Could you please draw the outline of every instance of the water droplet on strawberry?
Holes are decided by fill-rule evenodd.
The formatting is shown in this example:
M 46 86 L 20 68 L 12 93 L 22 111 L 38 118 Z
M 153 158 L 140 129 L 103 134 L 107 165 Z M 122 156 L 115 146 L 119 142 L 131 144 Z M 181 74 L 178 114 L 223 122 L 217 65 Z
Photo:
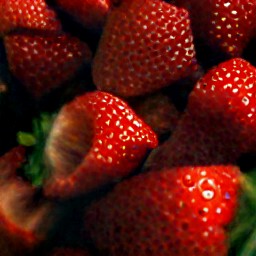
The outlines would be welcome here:
M 214 198 L 215 194 L 213 190 L 206 190 L 202 192 L 202 197 L 206 200 L 210 200 Z
M 192 187 L 196 184 L 195 183 L 193 180 L 191 175 L 189 174 L 185 175 L 183 178 L 183 182 L 184 186 L 188 187 Z

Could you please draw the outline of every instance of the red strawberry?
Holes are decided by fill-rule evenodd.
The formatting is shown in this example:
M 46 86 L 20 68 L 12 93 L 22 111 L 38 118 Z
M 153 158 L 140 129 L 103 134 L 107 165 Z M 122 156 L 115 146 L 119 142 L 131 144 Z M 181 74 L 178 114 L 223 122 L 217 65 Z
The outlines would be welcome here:
M 7 179 L 8 179 L 11 177 L 15 177 L 17 168 L 20 168 L 25 161 L 25 148 L 21 146 L 17 146 L 2 156 L 0 158 L 0 162 L 1 178 L 2 180 Z
M 171 138 L 155 151 L 149 158 L 146 168 L 154 169 L 169 166 L 222 164 L 225 163 L 235 163 L 243 153 L 251 152 L 255 152 L 256 144 L 256 136 L 255 132 L 256 128 L 255 102 L 256 86 L 256 68 L 246 61 L 242 59 L 236 58 L 222 63 L 208 72 L 196 85 L 189 97 L 187 109 Z
M 177 168 L 155 172 L 144 173 L 120 183 L 104 198 L 90 206 L 86 213 L 85 220 L 86 230 L 89 234 L 102 254 L 115 256 L 122 255 L 135 255 L 139 256 L 154 255 L 164 256 L 205 255 L 227 255 L 226 236 L 223 227 L 233 219 L 237 205 L 240 172 L 236 166 L 211 166 L 209 167 L 191 167 Z
M 148 150 L 157 146 L 157 139 L 155 134 L 144 122 L 140 120 L 127 104 L 118 98 L 107 93 L 96 91 L 79 96 L 70 103 L 64 106 L 58 115 L 51 131 L 49 137 L 46 147 L 46 160 L 51 171 L 51 175 L 46 184 L 45 191 L 46 195 L 65 198 L 89 191 L 107 183 L 115 181 L 127 175 L 135 169 L 141 162 L 145 156 Z
M 177 4 L 188 9 L 192 20 L 192 26 L 194 30 L 194 34 L 204 39 L 205 42 L 215 49 L 218 49 L 232 56 L 240 56 L 248 42 L 252 38 L 255 27 L 256 0 L 231 0 L 227 1 L 223 0 L 206 0 L 202 1 L 192 0 L 176 0 Z
M 168 96 L 162 93 L 157 93 L 152 95 L 148 95 L 147 97 L 143 97 L 137 98 L 131 102 L 131 104 L 136 113 L 150 126 L 159 137 L 166 134 L 174 131 L 180 117 L 180 113 L 179 112 Z
M 53 250 L 49 255 L 50 256 L 89 256 L 91 255 L 87 250 L 83 249 L 64 248 L 57 248 Z
M 81 65 L 86 62 L 89 62 L 91 58 L 91 52 L 86 43 L 82 42 L 78 39 L 69 35 L 64 34 L 60 35 L 35 35 L 31 33 L 24 33 L 20 34 L 14 34 L 4 37 L 4 42 L 6 49 L 9 65 L 12 72 L 24 85 L 34 97 L 38 98 L 58 87 L 66 81 L 72 78 Z
M 57 17 L 57 16 L 54 10 L 48 6 L 45 0 L 0 0 L 0 34 L 6 34 L 13 30 L 20 29 L 28 29 L 48 31 L 57 31 L 61 30 L 61 24 Z
M 110 0 L 56 0 L 57 5 L 64 10 L 73 16 L 81 23 L 86 27 L 93 28 L 102 27 L 105 22 L 106 17 L 108 12 L 110 8 Z
M 30 252 L 41 242 L 46 239 L 49 229 L 53 222 L 55 212 L 53 209 L 53 205 L 44 201 L 36 203 L 35 198 L 36 189 L 15 175 L 16 169 L 20 167 L 25 160 L 24 157 L 24 148 L 20 147 L 16 147 L 4 155 L 0 159 L 0 165 L 2 174 L 0 178 L 0 245 L 1 256 L 26 255 Z
M 102 37 L 93 64 L 93 79 L 98 89 L 111 92 L 123 96 L 129 96 L 142 95 L 156 90 L 166 86 L 179 79 L 190 74 L 197 68 L 190 24 L 187 11 L 183 9 L 179 9 L 165 2 L 156 0 L 147 0 L 143 1 L 133 0 L 131 1 L 122 1 L 121 5 L 109 13 Z

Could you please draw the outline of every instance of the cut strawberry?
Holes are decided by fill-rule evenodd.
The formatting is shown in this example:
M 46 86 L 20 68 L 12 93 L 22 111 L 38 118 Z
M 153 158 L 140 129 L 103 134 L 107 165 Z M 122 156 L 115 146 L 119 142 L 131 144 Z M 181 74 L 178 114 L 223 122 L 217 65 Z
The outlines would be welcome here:
M 118 98 L 106 93 L 97 91 L 85 94 L 75 99 L 70 103 L 64 106 L 58 115 L 51 130 L 46 147 L 46 160 L 51 171 L 51 175 L 46 183 L 45 192 L 48 196 L 53 196 L 63 198 L 72 196 L 90 191 L 104 184 L 118 180 L 132 172 L 142 161 L 148 150 L 157 146 L 157 138 L 153 131 L 144 122 L 140 120 L 127 104 Z
M 0 245 L 1 255 L 5 256 L 18 255 L 27 255 L 41 242 L 46 239 L 50 228 L 51 228 L 54 221 L 55 212 L 53 209 L 53 205 L 45 201 L 37 202 L 35 200 L 36 189 L 16 176 L 15 172 L 17 168 L 19 168 L 24 161 L 24 148 L 20 147 L 16 147 L 0 158 L 0 165 L 4 175 L 1 175 L 0 180 L 0 219 L 1 223 L 0 230 Z
M 61 8 L 70 14 L 75 17 L 76 20 L 86 27 L 91 28 L 95 28 L 102 27 L 105 22 L 106 17 L 108 12 L 110 8 L 110 0 L 60 0 L 56 0 L 56 4 Z
M 57 32 L 61 30 L 61 24 L 54 10 L 50 7 L 48 5 L 45 0 L 0 0 L 0 34 L 6 34 L 13 30 L 22 29 L 29 29 L 46 31 L 51 32 Z
M 11 178 L 16 176 L 16 170 L 22 166 L 22 165 L 25 161 L 25 148 L 22 146 L 18 146 L 14 148 L 0 157 L 0 161 L 1 179 L 3 180 Z
M 237 205 L 240 171 L 236 166 L 212 166 L 210 167 L 192 167 L 176 168 L 159 172 L 152 172 L 139 175 L 120 183 L 104 198 L 90 206 L 85 215 L 85 222 L 86 230 L 102 254 L 115 256 L 120 255 L 159 255 L 163 256 L 178 255 L 182 256 L 187 255 L 227 255 L 227 246 L 226 235 L 223 227 L 233 219 Z
M 256 83 L 256 68 L 246 61 L 242 59 L 236 58 L 222 63 L 208 72 L 196 85 L 193 91 L 190 95 L 187 109 L 171 138 L 160 147 L 150 156 L 145 168 L 156 169 L 168 166 L 221 164 L 228 163 L 235 163 L 243 153 L 255 152 L 256 144 L 256 136 L 255 132 L 256 126 L 255 103 Z
M 193 38 L 187 11 L 183 9 L 179 9 L 165 2 L 156 0 L 147 0 L 143 1 L 133 0 L 131 1 L 124 1 L 109 13 L 100 43 L 93 64 L 93 79 L 98 89 L 124 96 L 132 96 L 145 94 L 167 86 L 173 82 L 192 73 L 197 67 L 193 42 Z
M 87 44 L 74 37 L 66 34 L 62 35 L 34 35 L 31 33 L 13 34 L 5 37 L 4 40 L 10 69 L 15 76 L 19 79 L 34 97 L 39 98 L 45 94 L 58 87 L 68 80 L 71 79 L 82 65 L 84 63 L 89 63 L 91 58 L 91 52 Z
M 191 17 L 193 30 L 195 35 L 203 40 L 214 49 L 217 49 L 231 56 L 241 56 L 244 49 L 252 37 L 255 29 L 256 0 L 239 0 L 241 1 L 233 0 L 228 1 L 222 0 L 206 0 L 202 1 L 192 0 L 176 0 L 177 4 L 188 9 Z

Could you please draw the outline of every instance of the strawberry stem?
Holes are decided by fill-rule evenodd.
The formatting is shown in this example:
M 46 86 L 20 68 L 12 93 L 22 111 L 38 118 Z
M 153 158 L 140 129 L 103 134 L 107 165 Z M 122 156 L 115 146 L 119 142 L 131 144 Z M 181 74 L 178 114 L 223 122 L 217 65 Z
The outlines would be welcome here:
M 36 144 L 36 139 L 34 135 L 30 133 L 25 132 L 21 132 L 21 131 L 17 133 L 17 139 L 19 144 L 24 146 L 28 147 L 32 146 Z
M 45 145 L 47 138 L 52 126 L 53 121 L 56 115 L 47 113 L 42 113 L 39 118 L 34 119 L 32 123 L 33 131 L 32 133 L 22 132 L 23 131 L 18 132 L 17 137 L 19 144 L 29 147 L 29 152 L 27 157 L 27 161 L 23 167 L 24 175 L 33 185 L 37 187 L 41 187 L 44 181 L 48 175 L 48 171 L 45 165 L 44 156 L 44 151 Z

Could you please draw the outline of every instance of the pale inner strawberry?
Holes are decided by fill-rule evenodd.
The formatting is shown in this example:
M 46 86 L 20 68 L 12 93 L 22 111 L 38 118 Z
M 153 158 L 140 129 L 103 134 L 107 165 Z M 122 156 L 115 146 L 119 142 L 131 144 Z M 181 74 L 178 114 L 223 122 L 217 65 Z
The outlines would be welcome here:
M 65 177 L 74 171 L 80 165 L 84 158 L 91 148 L 94 134 L 93 129 L 93 121 L 85 114 L 85 110 L 77 109 L 72 109 L 67 106 L 62 109 L 55 121 L 47 143 L 45 153 L 47 166 L 54 175 L 61 176 Z

